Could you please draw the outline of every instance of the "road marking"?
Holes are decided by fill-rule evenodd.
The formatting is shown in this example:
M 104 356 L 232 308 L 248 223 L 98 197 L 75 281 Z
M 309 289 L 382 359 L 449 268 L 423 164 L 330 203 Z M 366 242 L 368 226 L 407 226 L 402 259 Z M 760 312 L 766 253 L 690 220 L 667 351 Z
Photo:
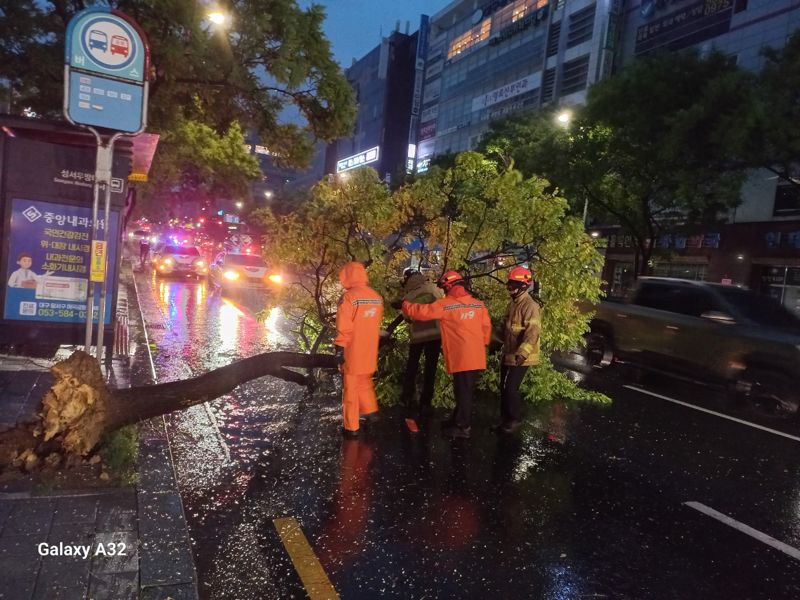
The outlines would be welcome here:
M 313 600 L 338 600 L 339 596 L 321 565 L 296 519 L 288 517 L 273 520 L 276 529 L 289 555 L 309 597 Z
M 737 530 L 750 536 L 763 543 L 772 547 L 797 560 L 800 560 L 800 550 L 784 543 L 768 535 L 711 508 L 701 503 L 693 501 L 684 502 L 684 504 Z
M 748 426 L 795 441 L 800 442 L 800 437 L 789 434 L 744 420 L 740 419 L 721 413 L 682 401 L 637 387 L 629 385 L 624 385 L 622 387 L 635 391 L 665 400 L 703 412 L 707 413 Z

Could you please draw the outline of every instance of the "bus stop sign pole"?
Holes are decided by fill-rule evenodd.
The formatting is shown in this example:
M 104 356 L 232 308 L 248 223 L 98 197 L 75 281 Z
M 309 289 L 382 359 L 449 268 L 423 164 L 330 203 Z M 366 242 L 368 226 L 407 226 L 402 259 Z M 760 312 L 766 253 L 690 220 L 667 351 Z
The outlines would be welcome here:
M 108 253 L 111 206 L 113 154 L 115 142 L 123 135 L 137 135 L 146 128 L 150 61 L 147 37 L 135 21 L 122 12 L 105 7 L 95 7 L 78 12 L 70 21 L 66 31 L 63 110 L 66 118 L 72 123 L 86 128 L 94 134 L 97 145 L 96 168 L 93 188 L 92 233 L 90 248 L 87 291 L 85 347 L 87 352 L 91 351 L 94 324 L 95 284 L 100 283 L 100 298 L 97 316 L 98 327 L 96 358 L 102 362 L 106 307 L 108 300 Z M 105 189 L 102 235 L 100 240 L 99 199 L 102 185 Z M 106 142 L 99 130 L 108 131 Z

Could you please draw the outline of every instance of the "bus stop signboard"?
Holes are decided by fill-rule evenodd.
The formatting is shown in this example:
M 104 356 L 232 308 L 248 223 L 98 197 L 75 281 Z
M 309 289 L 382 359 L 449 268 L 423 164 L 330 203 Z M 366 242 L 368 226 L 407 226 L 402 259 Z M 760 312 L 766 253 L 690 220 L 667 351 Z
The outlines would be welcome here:
M 124 14 L 106 7 L 98 7 L 82 11 L 71 20 L 67 28 L 65 50 L 65 112 L 68 118 L 76 123 L 131 133 L 141 131 L 146 120 L 147 91 L 146 87 L 149 68 L 149 49 L 144 35 L 136 23 Z

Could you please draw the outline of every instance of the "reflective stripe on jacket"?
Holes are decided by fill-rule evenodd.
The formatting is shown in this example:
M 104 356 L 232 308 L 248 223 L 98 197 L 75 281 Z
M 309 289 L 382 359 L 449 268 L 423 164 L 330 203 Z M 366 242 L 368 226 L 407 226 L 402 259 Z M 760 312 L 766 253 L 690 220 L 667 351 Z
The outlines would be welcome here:
M 383 301 L 380 295 L 368 286 L 366 271 L 361 263 L 352 262 L 346 264 L 339 273 L 340 280 L 346 291 L 340 299 L 336 317 L 337 334 L 333 344 L 344 348 L 344 363 L 342 368 L 344 373 L 353 375 L 372 374 L 377 370 L 377 361 L 380 326 L 383 315 Z
M 527 293 L 523 293 L 517 297 L 511 300 L 508 305 L 504 325 L 504 338 L 503 360 L 506 365 L 516 365 L 516 356 L 525 356 L 524 366 L 538 365 L 540 349 L 540 311 L 539 304 Z
M 413 273 L 404 286 L 404 300 L 414 303 L 429 304 L 443 297 L 442 290 L 420 273 Z M 410 343 L 423 343 L 440 339 L 439 321 L 426 321 L 412 320 L 410 324 Z
M 482 370 L 486 368 L 486 349 L 491 337 L 491 323 L 488 311 L 484 303 L 474 298 L 462 286 L 454 286 L 445 298 L 441 298 L 430 304 L 416 304 L 404 300 L 402 307 L 403 313 L 414 320 L 430 320 L 439 319 L 443 352 L 448 373 L 475 370 Z

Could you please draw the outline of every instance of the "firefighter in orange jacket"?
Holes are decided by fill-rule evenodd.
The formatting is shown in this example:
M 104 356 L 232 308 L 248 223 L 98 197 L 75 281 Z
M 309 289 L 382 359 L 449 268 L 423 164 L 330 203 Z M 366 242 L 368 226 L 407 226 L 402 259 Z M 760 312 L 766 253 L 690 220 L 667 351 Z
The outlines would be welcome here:
M 491 323 L 488 311 L 483 303 L 468 292 L 463 278 L 457 271 L 448 271 L 439 279 L 439 285 L 446 293 L 445 297 L 428 304 L 419 304 L 403 301 L 402 311 L 411 319 L 421 321 L 438 319 L 440 323 L 442 348 L 448 373 L 452 374 L 456 403 L 456 407 L 451 421 L 442 432 L 449 437 L 469 438 L 472 396 L 479 372 L 486 369 L 486 349 L 491 337 Z
M 343 266 L 339 274 L 340 282 L 346 290 L 339 302 L 336 319 L 337 334 L 335 339 L 336 353 L 343 362 L 341 368 L 343 375 L 343 435 L 350 438 L 357 437 L 359 429 L 359 417 L 376 413 L 378 408 L 373 385 L 372 377 L 377 368 L 377 361 L 380 326 L 383 314 L 383 301 L 380 295 L 368 286 L 367 274 L 363 264 L 356 262 L 349 262 Z

